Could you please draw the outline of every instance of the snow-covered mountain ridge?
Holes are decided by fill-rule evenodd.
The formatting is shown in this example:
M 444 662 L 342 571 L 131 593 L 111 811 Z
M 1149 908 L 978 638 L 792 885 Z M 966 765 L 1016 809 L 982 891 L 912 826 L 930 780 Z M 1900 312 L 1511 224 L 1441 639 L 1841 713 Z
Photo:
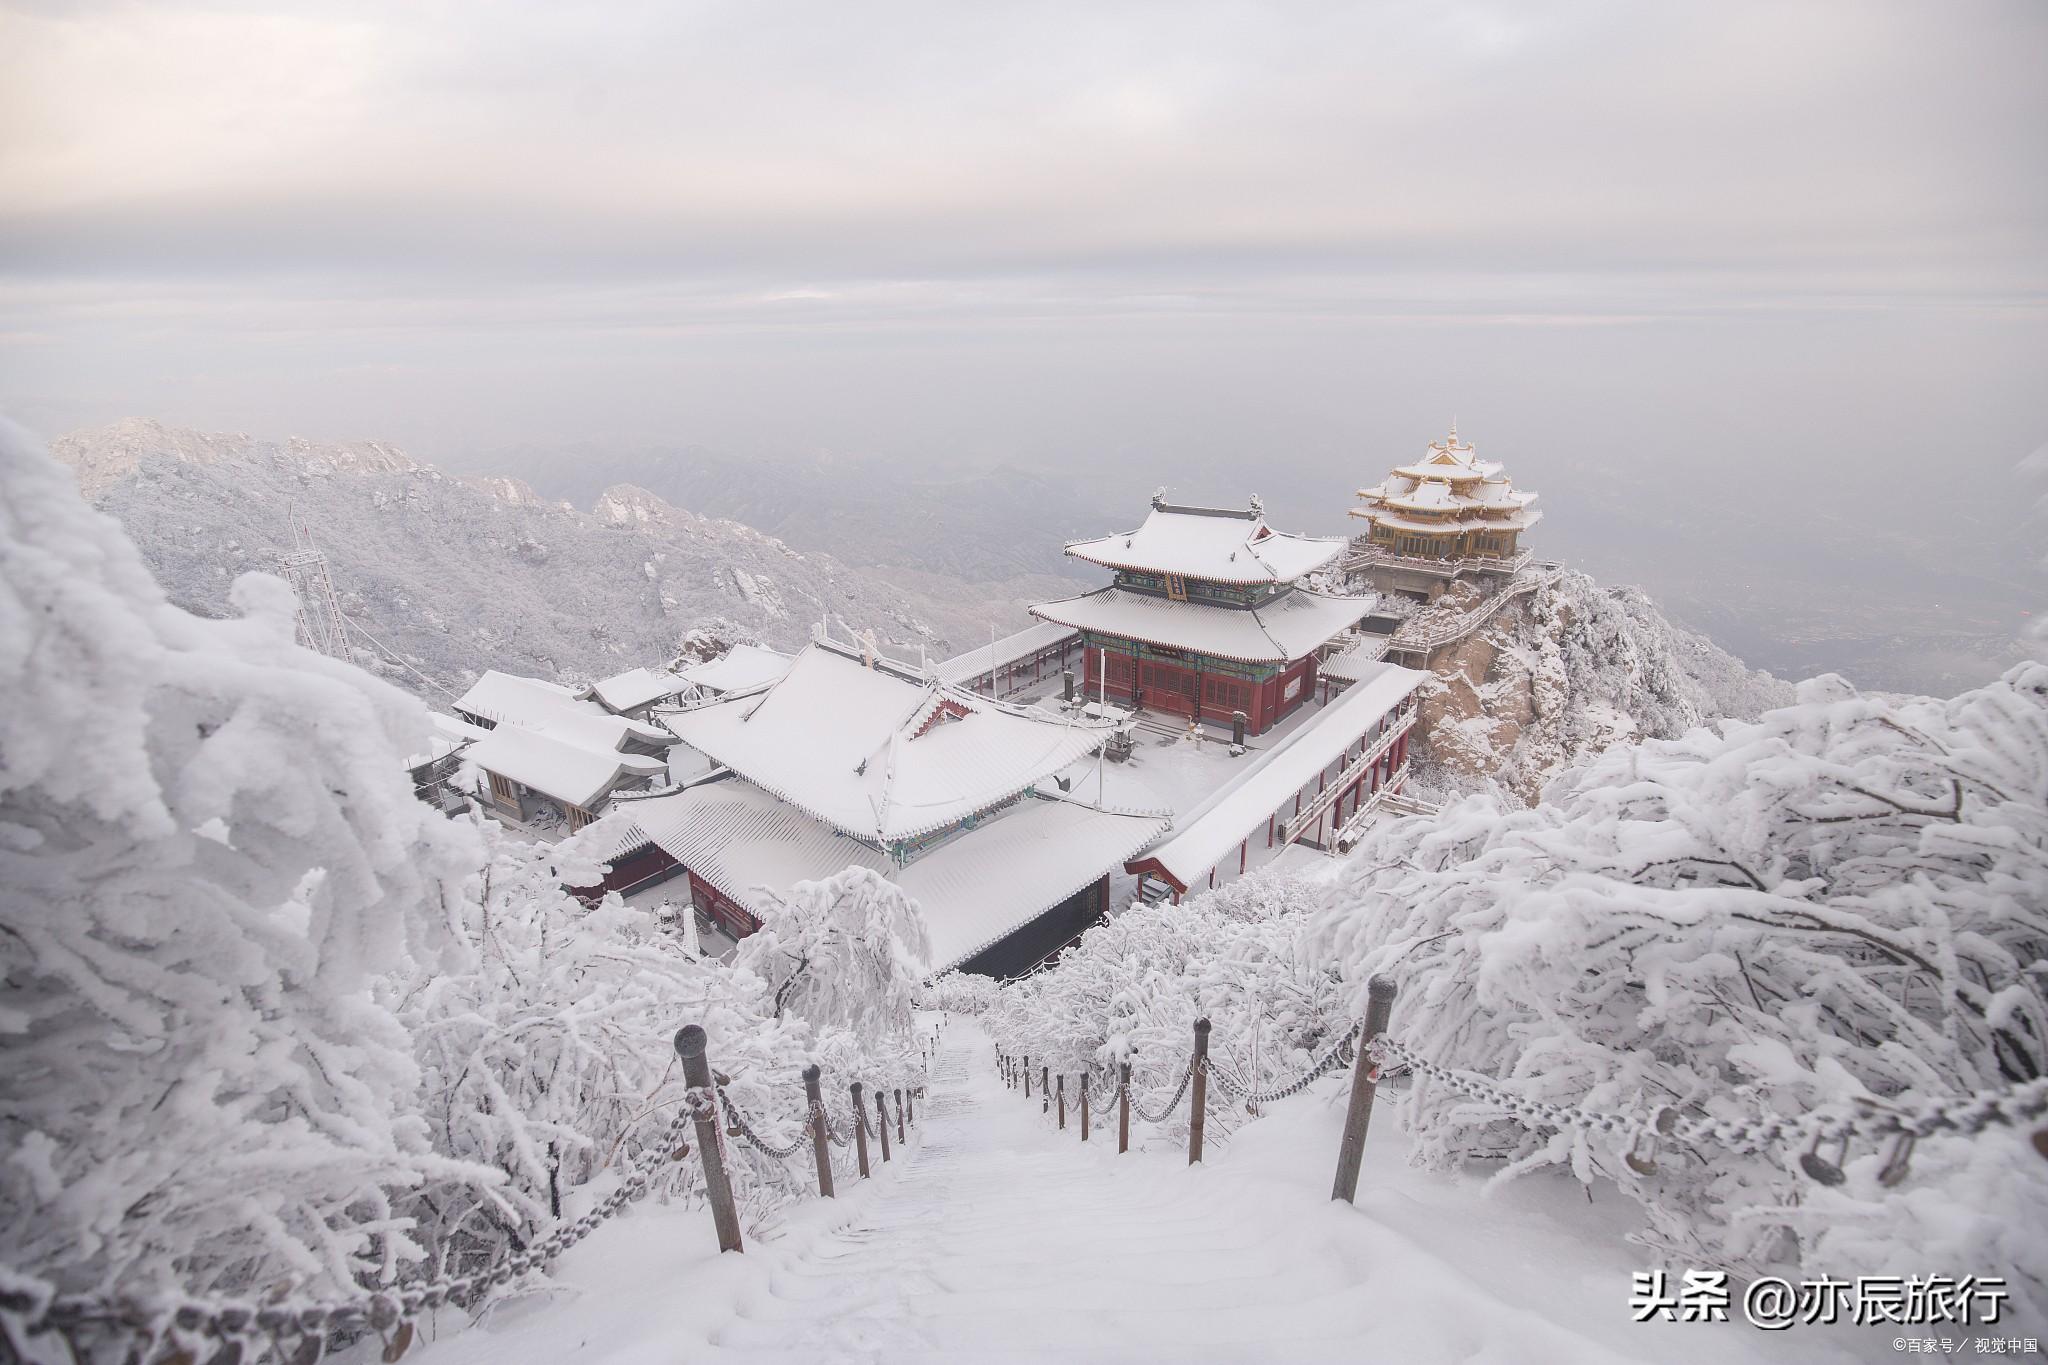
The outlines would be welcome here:
M 608 487 L 589 512 L 546 500 L 520 479 L 449 475 L 384 443 L 271 442 L 237 434 L 204 434 L 139 419 L 61 437 L 51 449 L 77 472 L 83 492 L 127 527 L 174 603 L 210 616 L 224 614 L 227 588 L 241 571 L 270 570 L 290 543 L 288 512 L 298 513 L 326 555 L 345 612 L 405 663 L 365 648 L 358 661 L 411 688 L 423 686 L 413 668 L 437 685 L 456 688 L 485 668 L 574 681 L 665 658 L 693 628 L 795 647 L 822 616 L 844 630 L 874 629 L 884 646 L 913 657 L 922 649 L 940 657 L 998 630 L 1022 627 L 1024 601 L 1066 589 L 1059 579 L 1022 579 L 939 590 L 792 548 L 746 525 L 692 513 L 638 487 Z

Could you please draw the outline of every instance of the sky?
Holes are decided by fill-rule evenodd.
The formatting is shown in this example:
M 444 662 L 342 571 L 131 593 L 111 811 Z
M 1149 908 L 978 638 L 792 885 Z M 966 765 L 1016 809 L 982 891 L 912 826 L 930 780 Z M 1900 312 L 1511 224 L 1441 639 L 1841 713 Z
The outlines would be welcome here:
M 1895 532 L 1949 497 L 2010 511 L 2015 464 L 2048 441 L 2048 11 L 2038 0 L 1293 4 L 583 3 L 0 2 L 0 406 L 47 433 L 139 414 L 206 429 L 396 440 L 424 458 L 476 463 L 596 441 L 698 446 L 759 456 L 845 454 L 923 471 L 1013 463 L 1073 478 L 1327 491 L 1333 508 L 1450 420 L 1527 485 L 1671 512 L 1705 489 L 1753 508 L 1728 533 L 1797 540 L 1801 513 L 1830 492 Z

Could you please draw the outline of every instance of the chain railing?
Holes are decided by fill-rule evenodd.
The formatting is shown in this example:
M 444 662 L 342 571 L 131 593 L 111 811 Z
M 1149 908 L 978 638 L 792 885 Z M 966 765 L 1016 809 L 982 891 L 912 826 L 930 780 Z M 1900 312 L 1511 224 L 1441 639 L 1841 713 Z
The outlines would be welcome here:
M 1361 1024 L 1352 1024 L 1331 1047 L 1304 1072 L 1292 1081 L 1274 1088 L 1263 1090 L 1251 1090 L 1212 1061 L 1208 1066 L 1209 1072 L 1223 1089 L 1248 1104 L 1259 1105 L 1272 1103 L 1295 1095 L 1342 1064 L 1345 1051 L 1360 1032 Z
M 766 1140 L 756 1122 L 735 1102 L 704 1056 L 704 1031 L 693 1024 L 676 1035 L 687 1083 L 675 1115 L 662 1135 L 625 1169 L 617 1185 L 585 1213 L 520 1248 L 504 1250 L 486 1266 L 468 1272 L 330 1299 L 266 1304 L 185 1296 L 138 1297 L 59 1294 L 43 1299 L 17 1290 L 0 1290 L 0 1308 L 32 1337 L 54 1333 L 74 1347 L 81 1340 L 129 1339 L 127 1358 L 141 1360 L 271 1361 L 309 1365 L 323 1357 L 331 1341 L 376 1333 L 384 1344 L 383 1360 L 396 1362 L 414 1341 L 414 1321 L 449 1304 L 474 1310 L 489 1293 L 548 1265 L 650 1191 L 663 1164 L 690 1156 L 688 1130 L 693 1124 L 705 1169 L 705 1187 L 724 1250 L 741 1250 L 736 1206 L 724 1164 L 721 1112 L 729 1132 L 771 1160 L 785 1160 L 800 1151 L 816 1130 L 838 1146 L 859 1142 L 861 1176 L 869 1175 L 865 1141 L 871 1132 L 854 1087 L 853 1120 L 839 1137 L 823 1101 L 807 1101 L 802 1131 L 794 1142 L 782 1146 Z M 829 1168 L 821 1157 L 820 1192 L 832 1195 Z M 906 1121 L 903 1089 L 896 1089 L 899 1126 Z
M 1535 1099 L 1489 1078 L 1437 1064 L 1386 1032 L 1395 990 L 1392 979 L 1377 975 L 1369 982 L 1366 1018 L 1349 1026 L 1303 1072 L 1284 1083 L 1257 1089 L 1207 1053 L 1209 1020 L 1196 1019 L 1193 1050 L 1170 1101 L 1154 1113 L 1130 1097 L 1128 1064 L 1113 1091 L 1119 1102 L 1120 1150 L 1125 1150 L 1129 1113 L 1155 1125 L 1168 1121 L 1193 1085 L 1196 1107 L 1189 1120 L 1189 1160 L 1200 1161 L 1206 1084 L 1212 1078 L 1226 1094 L 1252 1107 L 1294 1096 L 1351 1061 L 1353 1078 L 1333 1198 L 1354 1199 L 1365 1134 L 1382 1068 L 1391 1065 L 1498 1110 L 1531 1129 L 1573 1130 L 1612 1139 L 1630 1168 L 1644 1175 L 1655 1171 L 1659 1146 L 1670 1143 L 1716 1146 L 1737 1155 L 1796 1150 L 1798 1168 L 1817 1182 L 1834 1186 L 1845 1179 L 1841 1166 L 1851 1139 L 1881 1139 L 1889 1143 L 1877 1179 L 1888 1187 L 1906 1178 L 1915 1141 L 1941 1132 L 1972 1136 L 1993 1127 L 2032 1126 L 2048 1116 L 2048 1077 L 1968 1095 L 1902 1104 L 1867 1096 L 1800 1114 L 1736 1120 L 1683 1114 L 1672 1106 L 1621 1111 Z M 1014 1060 L 998 1050 L 998 1065 L 1007 1077 L 1015 1073 Z M 2035 1133 L 2035 1145 L 2048 1157 L 2048 1128 Z M 1095 1081 L 1085 1070 L 1079 1077 L 1084 1094 Z M 1832 1160 L 1820 1150 L 1834 1143 Z
M 1141 1104 L 1134 1100 L 1130 1101 L 1132 1111 L 1145 1122 L 1155 1124 L 1164 1123 L 1178 1107 L 1182 1098 L 1186 1093 L 1195 1071 L 1192 1064 L 1183 1071 L 1173 1095 L 1164 1108 L 1156 1114 L 1147 1111 Z
M 306 1303 L 261 1305 L 230 1299 L 208 1300 L 186 1297 L 132 1299 L 58 1294 L 41 1307 L 0 1294 L 0 1306 L 25 1317 L 30 1332 L 49 1330 L 73 1339 L 80 1333 L 125 1336 L 154 1345 L 178 1340 L 217 1343 L 220 1349 L 212 1358 L 261 1359 L 265 1356 L 302 1365 L 319 1360 L 331 1336 L 376 1332 L 385 1343 L 385 1359 L 395 1361 L 411 1345 L 413 1319 L 446 1305 L 466 1306 L 533 1270 L 544 1268 L 648 1192 L 661 1165 L 689 1154 L 683 1133 L 700 1108 L 697 1097 L 688 1094 L 661 1140 L 641 1155 L 614 1189 L 587 1212 L 526 1246 L 502 1253 L 491 1265 L 471 1272 Z
M 1628 1140 L 1630 1165 L 1644 1174 L 1659 1141 L 1710 1144 L 1737 1154 L 1755 1154 L 1792 1146 L 1801 1147 L 1800 1166 L 1823 1184 L 1841 1183 L 1840 1163 L 1822 1158 L 1817 1150 L 1822 1143 L 1844 1144 L 1856 1137 L 1890 1139 L 1895 1143 L 1885 1165 L 1893 1184 L 1903 1177 L 1912 1142 L 1943 1131 L 1972 1136 L 1994 1126 L 2022 1126 L 2048 1116 L 2048 1078 L 2013 1087 L 1899 1106 L 1869 1096 L 1794 1116 L 1769 1116 L 1746 1120 L 1683 1117 L 1668 1106 L 1651 1112 L 1624 1113 L 1542 1101 L 1518 1094 L 1485 1077 L 1437 1065 L 1390 1036 L 1375 1038 L 1370 1049 L 1379 1065 L 1396 1063 L 1457 1093 L 1499 1108 L 1526 1126 L 1570 1129 Z

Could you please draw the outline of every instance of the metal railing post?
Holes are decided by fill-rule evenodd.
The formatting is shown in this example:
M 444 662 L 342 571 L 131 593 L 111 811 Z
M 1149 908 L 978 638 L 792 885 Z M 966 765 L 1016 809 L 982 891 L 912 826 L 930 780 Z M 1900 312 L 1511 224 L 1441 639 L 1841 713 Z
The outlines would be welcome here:
M 1376 974 L 1368 981 L 1368 1006 L 1355 1060 L 1352 1086 L 1331 1198 L 1354 1202 L 1361 1166 L 1363 1149 L 1376 1090 L 1377 1069 L 1370 1057 L 1370 1045 L 1385 1030 L 1397 989 L 1392 977 Z
M 1128 1151 L 1130 1120 L 1129 1084 L 1131 1068 L 1129 1062 L 1121 1062 L 1119 1066 L 1118 1099 L 1118 1153 L 1122 1154 Z
M 741 1231 L 731 1185 L 724 1164 L 723 1138 L 717 1118 L 717 1099 L 710 1065 L 706 1056 L 707 1040 L 703 1027 L 693 1024 L 680 1028 L 673 1044 L 682 1063 L 686 1085 L 703 1099 L 693 1118 L 704 1168 L 707 1197 L 712 1209 L 721 1252 L 743 1252 Z
M 802 1074 L 810 1113 L 814 1152 L 821 1195 L 828 1198 L 835 1197 L 830 1158 L 828 1131 L 820 1088 L 821 1068 L 814 1063 L 805 1067 Z
M 864 1179 L 870 1176 L 866 1123 L 862 1100 L 862 1083 L 855 1081 L 849 1086 L 852 1100 L 859 1174 Z
M 1206 1063 L 1211 1022 L 1207 1017 L 1197 1018 L 1194 1024 L 1194 1050 L 1191 1062 L 1192 1084 L 1188 1164 L 1198 1164 L 1202 1161 L 1206 1102 Z

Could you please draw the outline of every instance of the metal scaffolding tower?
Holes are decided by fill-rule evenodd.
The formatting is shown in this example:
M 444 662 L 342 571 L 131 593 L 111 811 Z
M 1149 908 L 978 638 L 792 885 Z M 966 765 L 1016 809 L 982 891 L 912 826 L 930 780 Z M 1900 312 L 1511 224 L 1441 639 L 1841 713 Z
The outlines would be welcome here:
M 298 598 L 297 627 L 301 644 L 338 660 L 349 658 L 346 626 L 323 553 L 315 547 L 308 527 L 293 509 L 288 514 L 294 548 L 280 557 L 280 566 Z

